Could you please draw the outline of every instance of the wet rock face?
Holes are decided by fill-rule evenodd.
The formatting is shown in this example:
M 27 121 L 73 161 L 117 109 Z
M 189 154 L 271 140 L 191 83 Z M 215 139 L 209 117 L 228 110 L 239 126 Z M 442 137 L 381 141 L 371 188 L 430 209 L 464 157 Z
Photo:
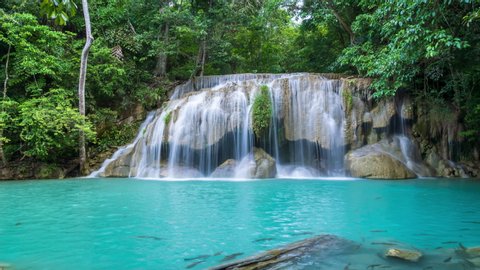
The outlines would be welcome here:
M 372 120 L 373 124 L 373 128 L 384 128 L 388 126 L 390 122 L 390 120 L 396 113 L 395 106 L 394 102 L 390 99 L 388 100 L 381 100 L 377 105 L 371 112 Z
M 416 175 L 402 163 L 388 154 L 375 152 L 364 152 L 360 151 L 357 151 L 347 154 L 345 162 L 347 168 L 353 177 L 377 179 L 401 179 L 416 178 Z

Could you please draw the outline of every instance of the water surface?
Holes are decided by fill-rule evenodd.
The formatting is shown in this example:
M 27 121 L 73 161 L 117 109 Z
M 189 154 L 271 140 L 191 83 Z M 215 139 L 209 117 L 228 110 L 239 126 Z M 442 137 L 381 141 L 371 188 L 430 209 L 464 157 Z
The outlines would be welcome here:
M 333 234 L 363 243 L 397 241 L 426 251 L 452 247 L 480 245 L 480 182 L 473 180 L 440 180 L 436 179 L 401 181 L 277 180 L 235 182 L 229 181 L 156 181 L 125 179 L 77 179 L 73 180 L 18 181 L 0 182 L 0 262 L 10 263 L 17 269 L 184 269 L 189 266 L 193 269 L 200 269 L 219 264 L 226 256 L 237 253 L 237 259 L 317 234 Z M 202 261 L 198 265 L 192 266 L 195 261 Z M 201 255 L 201 259 L 189 260 Z

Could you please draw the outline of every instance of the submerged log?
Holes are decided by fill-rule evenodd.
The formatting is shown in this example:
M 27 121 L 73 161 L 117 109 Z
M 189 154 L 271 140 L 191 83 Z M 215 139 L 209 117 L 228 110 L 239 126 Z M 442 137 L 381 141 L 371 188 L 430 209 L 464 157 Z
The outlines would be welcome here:
M 325 252 L 330 251 L 331 247 L 340 244 L 350 243 L 350 241 L 331 235 L 321 235 L 303 240 L 275 249 L 264 252 L 247 258 L 232 262 L 226 263 L 209 269 L 212 270 L 257 270 L 274 269 L 274 267 L 291 265 L 295 260 L 313 252 L 315 253 L 324 251 Z

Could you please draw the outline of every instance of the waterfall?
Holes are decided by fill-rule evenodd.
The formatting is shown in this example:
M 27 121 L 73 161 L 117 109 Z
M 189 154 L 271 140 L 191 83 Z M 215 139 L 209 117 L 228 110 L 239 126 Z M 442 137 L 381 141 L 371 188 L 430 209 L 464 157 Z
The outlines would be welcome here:
M 105 160 L 97 171 L 92 172 L 88 177 L 92 178 L 102 176 L 102 175 L 107 167 L 109 165 L 127 152 L 134 148 L 142 137 L 148 124 L 150 124 L 154 117 L 155 113 L 156 112 L 151 112 L 149 113 L 148 113 L 146 118 L 144 122 L 140 125 L 139 131 L 136 137 L 132 143 L 126 146 L 120 148 L 113 154 L 111 158 Z
M 400 91 L 396 97 L 396 117 L 394 127 L 394 143 L 397 145 L 401 152 L 399 160 L 403 162 L 405 166 L 414 172 L 418 176 L 425 176 L 432 175 L 432 173 L 425 165 L 422 159 L 417 146 L 411 138 L 409 121 L 412 121 L 413 117 L 412 106 L 410 98 Z
M 128 176 L 142 178 L 158 178 L 167 177 L 178 178 L 209 177 L 219 165 L 230 159 L 236 167 L 233 177 L 246 177 L 245 168 L 256 162 L 253 158 L 254 147 L 260 148 L 275 159 L 277 177 L 309 177 L 331 175 L 343 175 L 343 157 L 345 153 L 344 131 L 345 127 L 345 115 L 342 103 L 342 81 L 329 79 L 319 74 L 296 73 L 298 74 L 244 74 L 220 76 L 207 76 L 196 79 L 176 88 L 171 99 L 163 109 L 149 115 L 134 142 L 130 145 L 118 151 L 111 159 L 107 160 L 102 168 L 91 176 L 125 175 L 124 169 L 128 167 Z M 261 138 L 256 138 L 252 129 L 252 106 L 260 88 L 267 85 L 272 105 L 272 116 L 267 134 Z M 114 173 L 104 171 L 109 167 L 122 167 Z
M 399 161 L 407 170 L 389 170 L 398 175 L 432 176 L 437 175 L 466 175 L 464 169 L 417 141 L 418 133 L 426 124 L 418 123 L 413 104 L 406 91 L 399 91 L 395 97 L 378 100 L 372 99 L 369 79 L 343 77 L 337 74 L 294 73 L 290 74 L 241 74 L 199 77 L 176 87 L 169 102 L 156 111 L 149 113 L 133 143 L 119 149 L 110 159 L 105 161 L 100 169 L 89 176 L 97 177 L 178 178 L 269 178 L 273 177 L 288 178 L 304 178 L 351 175 L 366 178 L 377 168 L 369 163 L 362 164 L 362 160 L 383 156 L 390 158 L 389 165 Z M 270 99 L 268 112 L 267 127 L 259 134 L 254 134 L 253 128 L 258 110 L 253 108 L 257 97 L 265 98 L 266 93 Z M 441 139 L 447 143 L 453 135 L 449 133 Z

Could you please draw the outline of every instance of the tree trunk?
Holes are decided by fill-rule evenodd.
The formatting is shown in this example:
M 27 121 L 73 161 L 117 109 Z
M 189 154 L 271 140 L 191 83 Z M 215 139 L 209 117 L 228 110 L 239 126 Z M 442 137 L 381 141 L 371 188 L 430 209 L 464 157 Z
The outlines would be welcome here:
M 192 72 L 191 77 L 192 78 L 196 76 L 203 76 L 204 72 L 204 68 L 206 59 L 206 40 L 202 39 L 200 42 L 199 47 L 194 69 Z
M 200 71 L 199 75 L 201 78 L 204 74 L 204 72 L 206 57 L 206 40 L 203 40 L 201 44 L 201 52 L 202 58 L 201 56 Z
M 3 101 L 5 101 L 7 92 L 7 85 L 9 78 L 8 74 L 9 60 L 11 49 L 11 45 L 9 44 L 7 55 L 7 57 L 5 67 L 5 77 L 3 91 Z M 0 160 L 2 165 L 4 166 L 8 165 L 4 154 L 3 147 L 3 139 L 2 141 L 3 133 L 3 128 L 0 128 Z M 1 109 L 2 114 L 4 111 L 4 105 L 2 104 Z
M 88 56 L 91 45 L 93 41 L 93 37 L 91 31 L 91 25 L 89 13 L 88 8 L 88 4 L 87 0 L 82 0 L 82 5 L 85 23 L 86 33 L 86 41 L 84 47 L 82 51 L 81 60 L 79 82 L 78 92 L 79 100 L 79 111 L 82 116 L 85 116 L 85 84 L 87 68 Z M 83 130 L 79 130 L 79 158 L 80 172 L 83 176 L 88 173 L 88 165 L 86 161 L 87 160 L 86 156 L 85 137 Z
M 338 12 L 336 9 L 335 5 L 332 1 L 328 0 L 326 2 L 327 7 L 331 10 L 334 15 L 339 22 L 341 26 L 348 34 L 350 38 L 350 44 L 353 45 L 355 44 L 355 36 L 349 24 L 347 24 L 340 14 Z
M 165 77 L 167 72 L 167 54 L 163 51 L 161 52 L 160 52 L 157 59 L 157 63 L 154 71 L 154 75 L 160 77 Z M 168 45 L 169 35 L 169 26 L 170 25 L 166 24 L 165 25 L 163 36 L 163 41 L 165 47 L 167 43 Z

